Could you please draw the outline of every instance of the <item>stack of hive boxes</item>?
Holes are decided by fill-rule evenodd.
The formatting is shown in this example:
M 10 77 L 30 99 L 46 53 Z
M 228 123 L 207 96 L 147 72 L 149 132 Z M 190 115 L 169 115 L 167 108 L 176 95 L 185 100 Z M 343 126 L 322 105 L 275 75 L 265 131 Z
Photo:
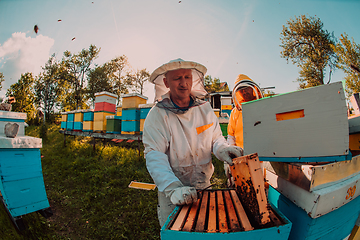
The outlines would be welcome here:
M 222 97 L 221 100 L 221 113 L 227 113 L 229 117 L 230 116 L 232 109 L 231 101 L 231 97 Z
M 61 122 L 61 129 L 66 129 L 67 119 L 67 112 L 62 112 L 61 115 L 62 115 Z
M 100 92 L 95 94 L 95 105 L 94 120 L 93 131 L 105 132 L 106 130 L 106 116 L 108 116 L 115 115 L 117 95 L 107 92 Z
M 74 130 L 74 122 L 75 116 L 74 111 L 71 111 L 67 112 L 67 119 L 66 126 L 66 130 L 70 131 Z
M 350 234 L 360 213 L 360 191 L 355 190 L 360 188 L 360 156 L 352 157 L 349 153 L 349 132 L 346 103 L 342 83 L 339 82 L 306 89 L 242 104 L 244 133 L 244 155 L 258 152 L 260 161 L 264 161 L 266 179 L 270 185 L 268 193 L 269 202 L 278 208 L 293 223 L 289 239 L 344 239 Z
M 75 110 L 74 113 L 74 117 L 73 130 L 76 131 L 82 131 L 83 129 L 83 111 L 85 110 Z
M 144 96 L 137 93 L 129 93 L 131 94 L 126 94 L 122 96 L 122 112 L 121 133 L 124 134 L 140 134 L 140 109 L 138 108 L 140 104 L 146 104 L 146 102 L 148 98 Z
M 26 113 L 11 112 L 5 111 L 0 111 L 0 196 L 0 200 L 2 199 L 11 216 L 16 220 L 23 215 L 33 212 L 49 208 L 49 203 L 47 197 L 43 178 L 40 153 L 40 149 L 42 146 L 42 139 L 33 137 L 25 136 L 24 130 L 25 126 Z M 18 131 L 16 137 L 6 137 L 5 126 L 9 124 L 18 124 Z
M 86 109 L 88 110 L 84 110 L 83 115 L 83 131 L 90 132 L 94 131 L 93 130 L 94 118 L 94 110 L 92 109 Z
M 152 107 L 154 106 L 154 103 L 149 103 L 151 104 L 139 104 L 140 114 L 140 133 L 142 134 L 144 126 L 145 118 L 146 120 L 147 115 Z

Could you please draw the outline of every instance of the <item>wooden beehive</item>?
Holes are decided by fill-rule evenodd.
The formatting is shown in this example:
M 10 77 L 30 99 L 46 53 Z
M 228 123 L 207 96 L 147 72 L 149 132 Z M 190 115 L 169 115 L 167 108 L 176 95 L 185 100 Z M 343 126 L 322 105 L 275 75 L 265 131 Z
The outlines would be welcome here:
M 123 110 L 129 108 L 138 108 L 139 104 L 146 104 L 146 102 L 148 98 L 140 94 L 136 93 L 129 93 L 131 94 L 126 94 L 122 96 L 122 108 Z
M 0 111 L 0 136 L 5 136 L 4 128 L 5 130 L 5 125 L 9 123 L 15 123 L 19 125 L 18 133 L 17 136 L 24 136 L 25 134 L 25 127 L 26 113 L 13 112 L 5 111 Z
M 244 154 L 249 154 L 257 152 L 261 161 L 310 162 L 314 160 L 323 161 L 336 161 L 347 160 L 345 156 L 349 155 L 349 134 L 347 113 L 347 109 L 343 87 L 341 82 L 319 86 L 249 102 L 242 103 L 244 138 Z M 324 157 L 315 159 L 308 160 L 313 157 Z M 336 159 L 330 159 L 333 157 L 340 157 Z
M 161 230 L 161 239 L 165 240 L 168 239 L 174 240 L 179 239 L 194 239 L 198 240 L 207 239 L 262 239 L 266 237 L 268 239 L 287 239 L 291 228 L 291 223 L 280 213 L 269 206 L 270 216 L 272 221 L 261 229 L 257 229 L 253 226 L 249 217 L 244 210 L 242 205 L 235 190 L 229 189 L 224 190 L 205 190 L 198 201 L 189 205 L 178 206 L 169 217 L 167 221 Z

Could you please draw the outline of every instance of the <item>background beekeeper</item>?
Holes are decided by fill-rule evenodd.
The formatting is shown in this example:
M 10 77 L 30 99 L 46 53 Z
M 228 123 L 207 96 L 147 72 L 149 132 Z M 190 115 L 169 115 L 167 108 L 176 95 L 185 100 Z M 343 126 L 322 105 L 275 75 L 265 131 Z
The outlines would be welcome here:
M 209 103 L 198 98 L 206 95 L 203 78 L 207 70 L 203 65 L 194 62 L 177 59 L 165 64 L 156 69 L 150 76 L 150 81 L 155 84 L 155 95 L 156 105 L 150 110 L 144 123 L 143 140 L 147 168 L 150 174 L 158 188 L 158 216 L 161 227 L 166 221 L 168 216 L 174 209 L 176 205 L 188 204 L 197 201 L 197 189 L 208 187 L 214 170 L 211 155 L 212 151 L 218 159 L 232 164 L 231 154 L 237 157 L 242 156 L 242 149 L 235 146 L 229 146 L 222 134 L 218 120 Z
M 231 112 L 229 121 L 228 126 L 228 131 L 227 142 L 232 146 L 237 146 L 243 148 L 243 125 L 242 110 L 241 105 L 242 103 L 258 99 L 263 98 L 263 94 L 259 86 L 251 79 L 247 75 L 239 74 L 235 82 L 234 87 L 232 93 L 232 99 L 235 106 Z M 230 187 L 234 185 L 234 181 L 233 181 L 229 167 L 228 163 L 224 163 L 225 172 L 229 180 L 227 185 Z

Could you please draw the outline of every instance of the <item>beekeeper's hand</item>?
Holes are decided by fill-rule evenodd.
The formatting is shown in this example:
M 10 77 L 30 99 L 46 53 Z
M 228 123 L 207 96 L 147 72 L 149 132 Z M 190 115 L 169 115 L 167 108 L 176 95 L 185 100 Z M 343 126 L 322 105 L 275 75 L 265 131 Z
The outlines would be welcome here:
M 235 158 L 239 157 L 243 155 L 243 149 L 237 146 L 223 146 L 218 149 L 217 154 L 216 154 L 219 159 L 220 160 L 226 162 L 230 165 L 233 165 L 233 163 L 232 159 Z
M 171 195 L 170 199 L 173 204 L 178 205 L 191 204 L 189 203 L 196 202 L 197 200 L 197 192 L 195 188 L 193 187 L 184 186 L 184 187 L 175 188 Z

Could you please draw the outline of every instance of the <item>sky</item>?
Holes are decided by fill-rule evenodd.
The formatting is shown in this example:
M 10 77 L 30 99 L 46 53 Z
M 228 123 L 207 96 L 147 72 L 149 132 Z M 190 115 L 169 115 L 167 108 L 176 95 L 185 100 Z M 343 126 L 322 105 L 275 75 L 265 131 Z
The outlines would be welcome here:
M 7 89 L 19 80 L 22 74 L 28 72 L 38 75 L 49 58 L 53 53 L 59 61 L 66 50 L 74 54 L 88 48 L 92 44 L 101 49 L 98 58 L 93 62 L 100 65 L 122 55 L 126 55 L 133 70 L 146 68 L 151 74 L 157 67 L 174 59 L 180 58 L 201 63 L 207 68 L 207 74 L 223 82 L 227 82 L 231 91 L 238 74 L 246 74 L 262 87 L 274 87 L 274 93 L 284 93 L 297 90 L 299 85 L 296 81 L 299 75 L 297 67 L 280 56 L 280 32 L 288 20 L 304 15 L 320 18 L 326 31 L 333 32 L 338 39 L 344 32 L 358 44 L 360 44 L 360 0 L 276 0 L 160 0 L 40 0 L 0 0 L 0 70 L 5 76 L 0 97 L 4 97 Z M 148 97 L 148 104 L 154 101 L 154 87 L 149 82 L 145 87 L 144 95 Z M 331 78 L 331 82 L 341 81 L 344 77 L 342 70 L 336 70 Z M 36 24 L 39 28 L 38 33 L 33 32 Z M 325 79 L 329 77 L 327 72 Z

